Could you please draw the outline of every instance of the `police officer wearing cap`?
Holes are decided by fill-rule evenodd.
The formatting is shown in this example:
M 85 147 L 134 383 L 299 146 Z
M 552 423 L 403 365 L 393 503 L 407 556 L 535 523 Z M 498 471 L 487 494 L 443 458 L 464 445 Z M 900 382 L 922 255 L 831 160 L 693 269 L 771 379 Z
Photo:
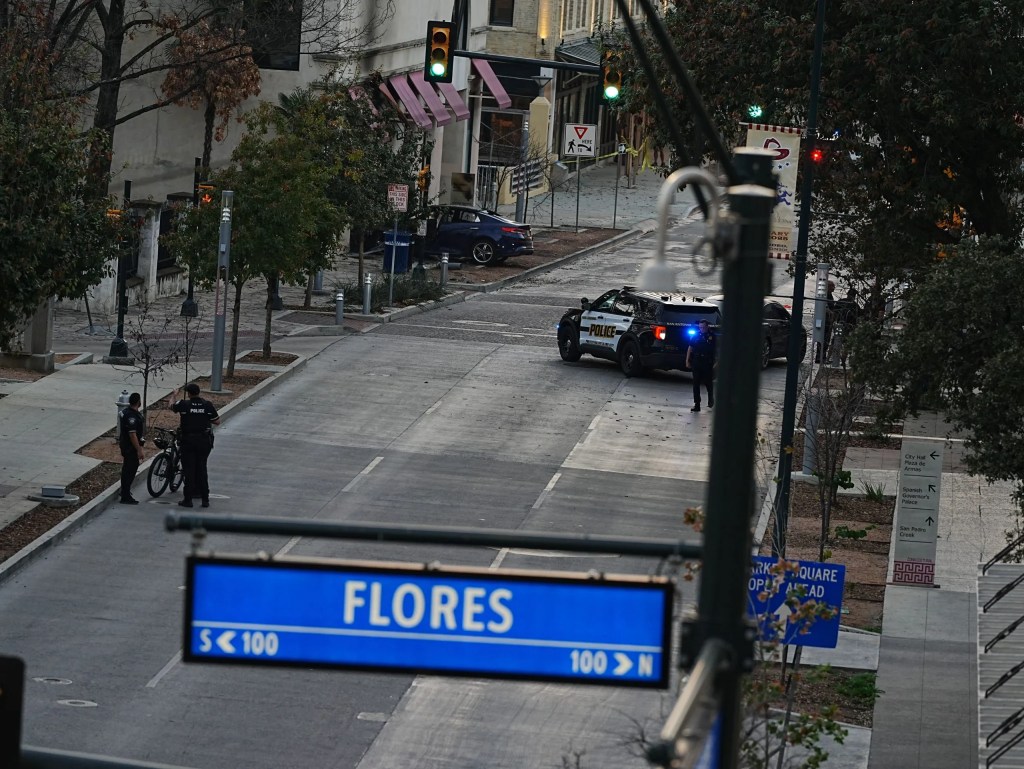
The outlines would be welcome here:
M 193 382 L 184 387 L 189 398 L 178 400 L 171 405 L 172 410 L 180 415 L 181 447 L 181 456 L 184 478 L 184 498 L 178 504 L 184 507 L 193 507 L 193 497 L 200 496 L 202 500 L 202 507 L 209 507 L 209 489 L 207 467 L 207 461 L 213 446 L 213 435 L 212 426 L 220 423 L 219 415 L 211 402 L 200 397 L 200 386 Z M 169 399 L 173 401 L 179 390 L 175 389 Z
M 140 411 L 141 395 L 137 392 L 130 394 L 129 405 L 119 414 L 119 446 L 123 459 L 120 490 L 120 503 L 134 505 L 140 503 L 131 495 L 131 487 L 141 462 L 144 458 L 144 418 Z

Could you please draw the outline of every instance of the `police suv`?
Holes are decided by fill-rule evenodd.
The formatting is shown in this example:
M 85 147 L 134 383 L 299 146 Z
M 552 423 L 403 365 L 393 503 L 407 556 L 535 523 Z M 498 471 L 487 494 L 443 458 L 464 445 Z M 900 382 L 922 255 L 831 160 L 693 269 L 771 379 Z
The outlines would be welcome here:
M 647 369 L 669 369 L 686 370 L 686 353 L 691 339 L 698 334 L 698 321 L 707 320 L 716 331 L 720 324 L 721 316 L 718 305 L 696 298 L 688 298 L 681 294 L 644 291 L 628 286 L 606 292 L 593 302 L 585 298 L 581 302 L 581 309 L 569 309 L 559 322 L 557 336 L 561 359 L 574 363 L 585 353 L 617 362 L 626 376 L 637 376 Z

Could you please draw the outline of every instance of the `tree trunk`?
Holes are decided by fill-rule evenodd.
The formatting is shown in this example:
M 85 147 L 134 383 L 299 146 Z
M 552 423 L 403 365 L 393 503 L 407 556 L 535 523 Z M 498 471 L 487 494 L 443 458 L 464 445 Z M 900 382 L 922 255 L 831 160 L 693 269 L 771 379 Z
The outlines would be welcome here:
M 235 294 L 233 306 L 233 315 L 231 336 L 230 351 L 226 374 L 228 378 L 234 376 L 235 362 L 238 346 L 238 339 L 241 301 L 244 282 L 235 283 Z
M 264 359 L 268 359 L 271 354 L 272 307 L 275 294 L 276 276 L 267 276 L 267 298 L 265 306 L 265 322 L 262 354 Z
M 103 30 L 103 41 L 101 51 L 99 85 L 93 123 L 94 127 L 104 134 L 107 144 L 93 143 L 90 160 L 90 185 L 97 196 L 105 198 L 108 193 L 109 179 L 112 161 L 114 133 L 118 110 L 122 52 L 124 40 L 124 0 L 111 0 L 105 15 L 97 14 Z
M 311 270 L 307 280 L 303 306 L 304 309 L 311 309 L 311 300 L 316 270 Z
M 212 151 L 212 143 L 216 113 L 215 104 L 213 100 L 207 98 L 204 114 L 204 133 L 203 150 L 201 163 L 207 174 L 209 173 Z

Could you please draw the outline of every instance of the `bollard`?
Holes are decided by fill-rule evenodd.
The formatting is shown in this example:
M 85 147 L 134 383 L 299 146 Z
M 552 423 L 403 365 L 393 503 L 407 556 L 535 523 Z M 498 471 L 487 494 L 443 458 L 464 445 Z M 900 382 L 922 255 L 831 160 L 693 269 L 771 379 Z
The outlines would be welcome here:
M 367 274 L 364 279 L 363 304 L 363 315 L 369 315 L 371 311 L 372 278 L 371 275 Z
M 344 313 L 344 292 L 340 288 L 337 292 L 335 302 L 336 302 L 335 311 L 335 325 L 343 325 Z
M 440 267 L 440 285 L 443 289 L 446 285 L 448 277 L 448 266 L 449 256 L 448 252 L 442 252 Z
M 127 389 L 123 389 L 116 402 L 117 412 L 115 428 L 120 435 L 121 417 L 122 411 L 129 406 L 129 393 Z

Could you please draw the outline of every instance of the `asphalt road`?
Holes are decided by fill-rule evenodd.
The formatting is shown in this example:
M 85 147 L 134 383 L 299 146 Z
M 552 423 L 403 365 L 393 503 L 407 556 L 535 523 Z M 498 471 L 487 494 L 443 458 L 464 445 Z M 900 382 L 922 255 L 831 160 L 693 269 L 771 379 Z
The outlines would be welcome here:
M 697 537 L 682 525 L 683 509 L 703 502 L 710 451 L 711 413 L 692 414 L 688 376 L 666 372 L 627 381 L 613 364 L 588 358 L 567 365 L 558 358 L 553 328 L 564 309 L 615 285 L 632 282 L 654 243 L 652 238 L 586 259 L 508 289 L 345 338 L 311 361 L 305 370 L 220 428 L 211 466 L 213 512 L 313 518 L 329 521 L 408 523 L 654 537 Z M 180 663 L 183 568 L 189 537 L 162 531 L 166 498 L 132 508 L 114 507 L 0 587 L 0 648 L 28 661 L 24 743 L 209 769 L 293 769 L 426 767 L 510 769 L 557 766 L 581 753 L 580 767 L 645 767 L 635 744 L 641 732 L 656 732 L 672 702 L 670 692 L 421 676 Z M 460 565 L 652 574 L 665 565 L 635 558 L 213 534 L 203 543 L 217 552 L 259 552 Z M 717 293 L 717 278 L 695 274 L 682 246 L 696 237 L 696 224 L 674 227 L 671 253 L 680 266 L 683 290 Z M 761 429 L 776 436 L 786 366 L 779 361 L 762 374 Z M 767 456 L 758 483 L 763 487 L 774 468 Z M 680 604 L 694 601 L 693 586 L 687 582 Z

